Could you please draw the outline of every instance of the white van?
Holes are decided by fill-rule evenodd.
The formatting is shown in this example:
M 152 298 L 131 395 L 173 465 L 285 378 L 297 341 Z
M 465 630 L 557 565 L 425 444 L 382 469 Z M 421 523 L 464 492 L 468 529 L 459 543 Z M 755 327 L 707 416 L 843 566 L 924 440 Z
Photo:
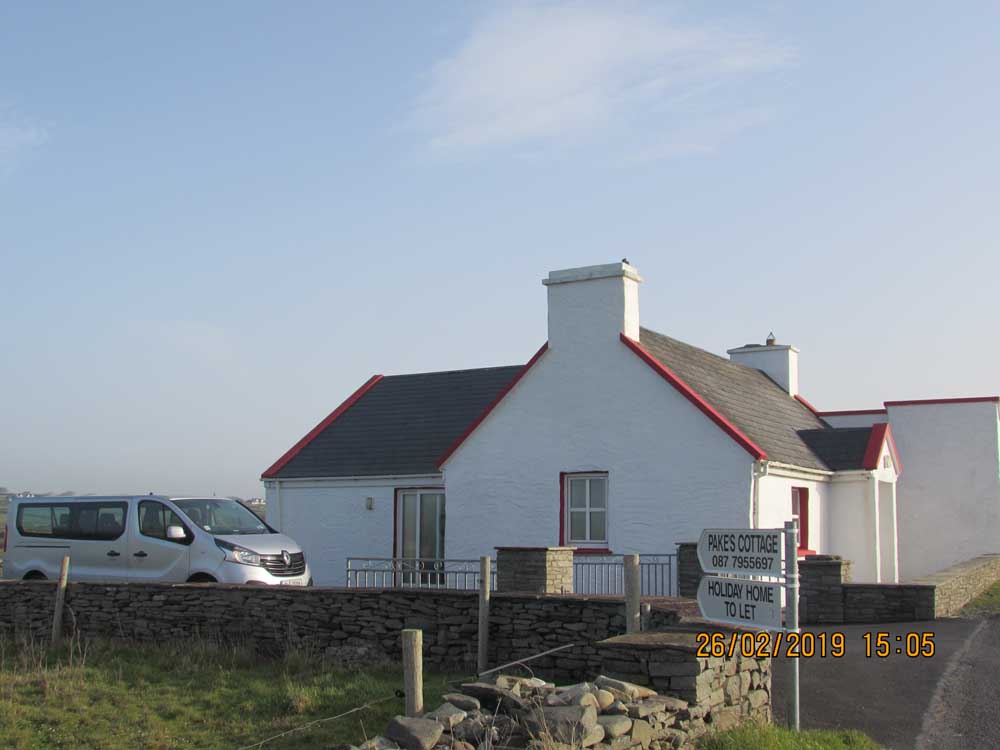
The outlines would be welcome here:
M 274 584 L 306 586 L 313 583 L 302 549 L 291 539 L 279 533 L 239 502 L 226 498 L 147 496 L 13 498 L 8 512 L 3 577 L 10 579 L 58 579 L 63 556 L 70 555 L 70 579 L 78 581 L 163 582 L 204 582 Z

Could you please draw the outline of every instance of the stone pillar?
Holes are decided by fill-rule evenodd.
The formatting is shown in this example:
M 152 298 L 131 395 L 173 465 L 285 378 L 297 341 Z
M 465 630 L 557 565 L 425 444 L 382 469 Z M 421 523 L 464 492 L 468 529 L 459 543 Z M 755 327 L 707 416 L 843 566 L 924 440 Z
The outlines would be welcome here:
M 688 542 L 686 543 L 677 543 L 677 566 L 678 592 L 679 596 L 689 598 L 696 598 L 699 584 L 704 573 L 697 556 L 697 542 Z
M 497 561 L 496 588 L 497 592 L 549 593 L 573 593 L 573 557 L 576 547 L 497 547 Z
M 801 559 L 798 564 L 800 579 L 800 621 L 804 624 L 839 624 L 845 622 L 843 584 L 850 582 L 850 570 L 851 562 L 835 555 L 812 555 Z

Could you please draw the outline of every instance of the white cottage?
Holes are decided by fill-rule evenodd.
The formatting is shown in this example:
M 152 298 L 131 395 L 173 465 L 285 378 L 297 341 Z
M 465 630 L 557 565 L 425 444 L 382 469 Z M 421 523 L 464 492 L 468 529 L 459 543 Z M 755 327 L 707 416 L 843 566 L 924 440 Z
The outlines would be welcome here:
M 881 409 L 818 412 L 833 427 L 887 427 L 894 436 L 905 471 L 900 477 L 898 485 L 898 527 L 900 574 L 904 580 L 913 580 L 979 555 L 1000 552 L 1000 396 L 887 401 Z
M 776 527 L 797 516 L 802 530 L 801 554 L 832 553 L 851 558 L 855 581 L 898 581 L 896 490 L 900 464 L 888 422 L 832 426 L 798 394 L 798 349 L 772 341 L 731 349 L 728 360 L 639 325 L 639 272 L 626 262 L 552 271 L 543 282 L 548 292 L 548 339 L 526 365 L 371 378 L 264 473 L 269 520 L 303 544 L 319 584 L 343 583 L 347 557 L 475 558 L 500 546 L 576 546 L 577 554 L 673 552 L 676 542 L 695 540 L 704 527 Z

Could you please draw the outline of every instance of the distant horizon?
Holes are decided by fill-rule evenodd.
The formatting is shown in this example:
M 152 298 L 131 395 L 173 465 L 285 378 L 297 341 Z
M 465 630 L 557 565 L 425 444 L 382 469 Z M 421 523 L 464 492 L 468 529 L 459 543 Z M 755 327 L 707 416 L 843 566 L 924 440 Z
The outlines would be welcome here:
M 10 487 L 177 490 L 262 497 L 260 474 L 370 376 L 525 363 L 547 336 L 543 277 L 549 270 L 630 259 L 644 277 L 640 305 L 643 325 L 718 354 L 769 333 L 799 348 L 801 393 L 821 411 L 872 408 L 888 400 L 994 395 L 1000 390 L 1000 353 L 993 344 L 1000 307 L 1000 214 L 995 208 L 1000 163 L 994 74 L 1000 67 L 1000 5 L 978 2 L 950 7 L 880 4 L 845 13 L 835 5 L 535 2 L 469 4 L 243 4 L 225 0 L 205 6 L 69 6 L 42 1 L 0 8 L 0 270 L 8 282 L 1 328 L 6 356 L 0 372 L 0 474 Z

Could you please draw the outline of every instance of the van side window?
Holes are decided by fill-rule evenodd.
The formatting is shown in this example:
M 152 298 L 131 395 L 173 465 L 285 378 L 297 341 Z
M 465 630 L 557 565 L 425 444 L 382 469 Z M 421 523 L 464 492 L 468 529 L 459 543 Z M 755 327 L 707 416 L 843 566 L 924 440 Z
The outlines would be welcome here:
M 116 540 L 124 533 L 127 504 L 122 502 L 94 502 L 65 505 L 50 503 L 39 503 L 23 504 L 18 507 L 17 524 L 18 531 L 24 536 L 51 537 L 85 540 Z
M 139 526 L 141 535 L 167 540 L 166 532 L 168 526 L 179 526 L 185 529 L 188 537 L 184 540 L 168 540 L 174 542 L 182 544 L 190 543 L 192 537 L 188 529 L 174 512 L 161 503 L 153 501 L 142 501 L 139 505 Z

